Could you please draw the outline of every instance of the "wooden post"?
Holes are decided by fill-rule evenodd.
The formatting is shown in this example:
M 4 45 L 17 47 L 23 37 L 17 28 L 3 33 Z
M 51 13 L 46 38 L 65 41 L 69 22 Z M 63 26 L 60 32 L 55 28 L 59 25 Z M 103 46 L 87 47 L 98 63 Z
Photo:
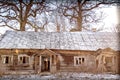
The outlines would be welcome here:
M 34 58 L 35 57 L 31 56 L 29 58 L 29 64 L 31 69 L 33 69 L 34 63 L 33 65 Z
M 41 72 L 41 66 L 42 68 L 41 63 L 42 59 L 40 54 L 39 61 L 39 72 Z
M 50 54 L 50 72 L 52 72 L 53 71 L 52 66 L 52 56 Z

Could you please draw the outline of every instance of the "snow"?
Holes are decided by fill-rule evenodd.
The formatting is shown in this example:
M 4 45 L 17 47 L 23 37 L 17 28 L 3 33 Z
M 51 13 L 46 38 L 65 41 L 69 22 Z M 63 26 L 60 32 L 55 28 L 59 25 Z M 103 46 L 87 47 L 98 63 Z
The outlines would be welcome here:
M 28 49 L 46 49 L 44 48 L 51 49 L 56 49 L 73 50 L 95 50 L 95 51 L 100 48 L 103 49 L 110 47 L 112 49 L 118 51 L 116 50 L 120 50 L 118 43 L 119 41 L 119 36 L 118 36 L 120 33 L 101 32 L 85 33 L 87 32 L 58 32 L 60 33 L 56 32 L 31 32 L 33 31 L 23 32 L 7 31 L 3 38 L 1 39 L 0 44 L 0 48 L 8 49 L 12 49 L 16 48 L 21 49 L 21 48 Z
M 120 75 L 116 74 L 97 74 L 83 73 L 69 72 L 58 72 L 60 73 L 52 74 L 38 74 L 24 75 L 16 75 L 18 74 L 14 75 L 4 75 L 0 77 L 0 80 L 120 80 L 119 77 L 120 79 Z

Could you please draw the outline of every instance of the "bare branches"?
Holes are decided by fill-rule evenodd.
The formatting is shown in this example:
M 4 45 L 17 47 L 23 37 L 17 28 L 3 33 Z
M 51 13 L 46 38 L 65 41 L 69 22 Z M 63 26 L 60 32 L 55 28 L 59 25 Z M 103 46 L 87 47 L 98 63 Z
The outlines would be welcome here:
M 6 26 L 11 29 L 17 31 L 21 31 L 19 30 L 14 28 L 9 25 L 5 22 L 5 24 L 4 25 L 0 25 L 2 27 L 6 27 Z
M 86 5 L 87 0 L 80 0 L 82 1 L 81 3 L 82 7 L 85 3 Z
M 75 21 L 77 24 L 77 29 L 78 27 L 80 31 L 81 29 L 80 28 L 84 27 L 82 26 L 85 22 L 85 24 L 90 23 L 97 23 L 101 21 L 102 15 L 99 16 L 101 17 L 96 17 L 96 13 L 94 13 L 93 9 L 94 11 L 94 9 L 99 7 L 101 5 L 108 5 L 117 3 L 119 2 L 113 1 L 108 1 L 100 0 L 96 1 L 86 0 L 74 0 L 74 2 L 73 4 L 73 0 L 66 0 L 68 1 L 64 0 L 66 1 L 66 3 L 62 3 L 59 9 L 61 9 L 62 14 L 66 17 L 69 18 L 70 21 Z
M 12 2 L 6 1 L 0 1 L 0 6 L 4 6 L 11 7 L 9 6 L 14 7 L 15 10 L 19 11 L 19 9 L 16 4 L 17 3 L 15 3 L 11 1 Z
M 101 5 L 107 5 L 120 3 L 120 2 L 114 1 L 106 1 L 102 0 L 104 1 L 100 0 L 102 1 L 91 2 L 90 4 L 89 3 L 83 5 L 83 6 L 84 7 L 84 5 L 91 5 L 88 7 L 90 8 L 83 8 L 82 11 L 89 11 L 98 7 Z
M 19 23 L 19 18 L 18 20 L 16 16 L 14 16 L 4 15 L 6 16 L 2 15 L 0 15 L 0 17 L 1 17 L 11 20 L 17 20 Z
M 48 12 L 47 16 L 48 15 L 51 14 L 50 11 L 53 13 L 56 12 L 55 14 L 58 13 L 57 15 L 61 16 L 61 15 L 65 17 L 63 18 L 68 18 L 70 20 L 70 24 L 73 21 L 76 27 L 76 31 L 78 28 L 79 32 L 82 28 L 84 24 L 91 23 L 96 23 L 101 21 L 101 19 L 98 19 L 102 17 L 102 15 L 99 16 L 101 17 L 96 17 L 96 16 L 93 10 L 103 4 L 105 4 L 105 5 L 117 3 L 118 2 L 113 1 L 111 2 L 103 0 L 94 1 L 90 0 L 53 0 L 55 1 L 47 0 L 4 0 L 0 0 L 0 23 L 7 26 L 12 29 L 15 30 L 16 30 L 16 28 L 8 24 L 4 23 L 4 21 L 8 20 L 10 24 L 14 19 L 17 23 L 18 30 L 20 28 L 21 31 L 25 31 L 26 24 L 33 28 L 40 29 L 44 28 L 50 21 L 48 20 L 41 22 L 42 18 L 39 18 L 39 21 L 40 25 L 36 24 L 36 22 L 34 22 L 35 18 L 39 17 L 37 16 L 43 14 L 44 12 Z M 56 24 L 55 21 L 53 21 L 54 25 Z M 59 20 L 58 21 L 59 23 Z
M 15 0 L 10 1 L 6 0 L 3 1 L 3 0 L 2 1 L 0 0 L 0 10 L 1 8 L 0 13 L 0 19 L 1 17 L 3 21 L 0 23 L 3 23 L 6 19 L 10 21 L 15 20 L 19 23 L 17 27 L 20 27 L 21 32 L 22 31 L 26 30 L 25 29 L 26 24 L 28 24 L 28 20 L 31 16 L 35 18 L 37 14 L 41 14 L 43 10 L 45 10 L 46 5 L 45 4 L 45 0 L 21 0 L 15 1 L 17 0 L 13 1 Z M 16 29 L 8 24 L 4 23 L 3 25 L 5 25 L 9 27 L 14 30 L 16 30 Z

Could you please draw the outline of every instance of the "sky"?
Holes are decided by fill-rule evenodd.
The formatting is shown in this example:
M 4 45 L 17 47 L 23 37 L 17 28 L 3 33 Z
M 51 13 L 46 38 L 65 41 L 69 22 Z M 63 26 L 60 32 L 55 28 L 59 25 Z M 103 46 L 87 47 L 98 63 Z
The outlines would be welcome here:
M 102 9 L 106 15 L 105 19 L 102 21 L 106 24 L 103 26 L 102 25 L 103 30 L 101 31 L 106 32 L 112 32 L 113 31 L 115 26 L 114 25 L 119 23 L 118 18 L 118 16 L 117 7 L 111 6 L 112 7 L 108 7 L 102 8 Z M 3 27 L 0 27 L 0 33 L 3 33 L 1 34 L 5 33 L 6 30 L 9 30 L 9 28 L 5 27 L 7 28 Z
M 110 33 L 115 26 L 113 25 L 119 24 L 118 18 L 118 14 L 117 7 L 112 6 L 108 8 L 105 8 L 103 9 L 106 14 L 106 18 L 103 20 L 105 23 L 104 29 L 106 29 L 103 31 L 108 31 L 109 32 L 110 30 Z
M 108 16 L 107 17 L 104 21 L 106 22 L 106 25 L 109 25 L 110 22 L 112 24 L 117 24 L 118 22 L 117 7 L 116 9 L 116 7 L 113 7 L 109 8 L 105 8 L 104 10 L 105 14 L 106 12 Z M 109 22 L 109 23 L 108 23 L 108 22 Z

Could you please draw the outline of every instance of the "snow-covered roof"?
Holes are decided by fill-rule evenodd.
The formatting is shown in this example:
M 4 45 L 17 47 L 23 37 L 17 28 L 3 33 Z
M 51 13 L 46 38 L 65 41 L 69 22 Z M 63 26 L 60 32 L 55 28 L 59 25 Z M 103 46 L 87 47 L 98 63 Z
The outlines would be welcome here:
M 119 33 L 103 32 L 33 32 L 27 31 L 29 32 L 21 31 L 23 32 L 19 31 L 18 32 L 16 31 L 7 31 L 0 41 L 0 49 L 57 49 L 74 50 L 96 50 L 100 48 L 103 49 L 109 47 L 115 50 L 120 50 L 119 43 L 120 45 L 120 39 L 119 41 L 120 36 Z

